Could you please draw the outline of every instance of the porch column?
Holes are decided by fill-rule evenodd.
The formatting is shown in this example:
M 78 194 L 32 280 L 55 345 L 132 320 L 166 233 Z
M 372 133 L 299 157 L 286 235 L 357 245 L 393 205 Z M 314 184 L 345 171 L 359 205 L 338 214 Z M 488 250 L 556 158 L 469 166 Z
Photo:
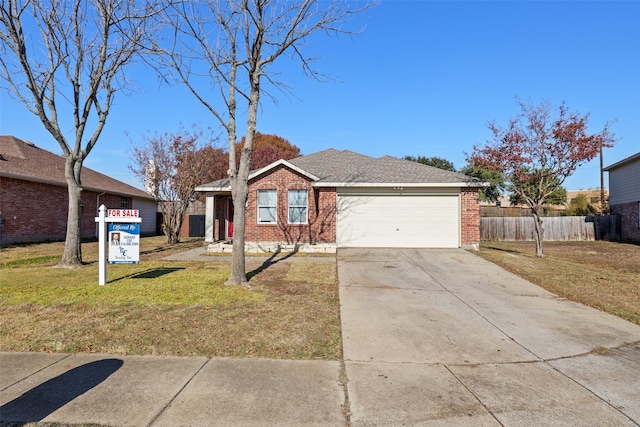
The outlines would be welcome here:
M 212 243 L 214 242 L 214 235 L 215 213 L 215 195 L 212 193 L 207 193 L 205 201 L 205 242 Z

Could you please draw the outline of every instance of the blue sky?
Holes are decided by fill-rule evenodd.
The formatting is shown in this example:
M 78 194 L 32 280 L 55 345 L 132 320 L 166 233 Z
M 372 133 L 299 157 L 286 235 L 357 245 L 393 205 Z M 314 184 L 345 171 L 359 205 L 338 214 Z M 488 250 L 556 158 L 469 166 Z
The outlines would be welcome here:
M 327 148 L 347 149 L 375 157 L 415 155 L 444 157 L 460 168 L 466 164 L 465 154 L 491 137 L 486 124 L 492 120 L 502 125 L 519 112 L 516 97 L 537 102 L 547 99 L 556 107 L 564 100 L 570 109 L 590 114 L 590 129 L 597 133 L 607 121 L 616 121 L 611 128 L 620 139 L 613 149 L 604 150 L 605 166 L 640 152 L 640 1 L 403 1 L 385 0 L 352 23 L 366 27 L 360 36 L 335 38 L 315 37 L 303 50 L 319 58 L 314 68 L 335 79 L 321 83 L 305 77 L 299 66 L 286 60 L 277 65 L 278 78 L 290 87 L 295 97 L 271 90 L 278 103 L 264 97 L 257 130 L 285 137 L 307 154 Z M 139 67 L 129 75 L 135 84 L 130 94 L 119 94 L 100 140 L 84 165 L 141 188 L 127 169 L 131 141 L 151 132 L 170 132 L 195 125 L 221 135 L 217 120 L 182 87 L 161 86 L 153 73 Z M 4 92 L 0 93 L 0 134 L 26 139 L 51 152 L 62 152 L 35 116 Z M 597 159 L 579 169 L 564 185 L 569 190 L 600 187 L 599 163 Z

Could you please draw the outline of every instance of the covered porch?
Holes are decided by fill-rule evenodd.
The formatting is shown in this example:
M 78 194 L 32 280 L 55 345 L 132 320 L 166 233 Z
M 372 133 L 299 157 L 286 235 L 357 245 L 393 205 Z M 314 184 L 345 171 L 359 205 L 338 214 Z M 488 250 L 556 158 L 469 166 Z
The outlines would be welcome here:
M 205 208 L 205 242 L 211 243 L 220 242 L 227 242 L 232 240 L 234 228 L 233 223 L 233 218 L 234 210 L 232 198 L 230 192 L 206 193 Z

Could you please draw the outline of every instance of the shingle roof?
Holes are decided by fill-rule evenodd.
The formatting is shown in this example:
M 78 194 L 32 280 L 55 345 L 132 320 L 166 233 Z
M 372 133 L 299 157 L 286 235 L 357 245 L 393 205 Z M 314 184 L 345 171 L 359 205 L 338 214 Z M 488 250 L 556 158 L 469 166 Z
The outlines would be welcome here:
M 23 180 L 47 183 L 66 187 L 65 171 L 65 161 L 64 157 L 39 148 L 33 144 L 11 136 L 0 136 L 0 176 L 9 177 Z M 150 195 L 143 191 L 134 187 L 88 168 L 83 166 L 81 176 L 83 189 L 97 191 L 106 191 L 113 194 L 127 196 L 133 196 L 138 198 L 153 199 Z
M 434 183 L 439 184 L 462 183 L 471 184 L 476 183 L 480 184 L 481 180 L 464 175 L 411 161 L 388 156 L 384 156 L 380 158 L 374 158 L 346 150 L 342 151 L 329 149 L 306 156 L 299 157 L 291 160 L 289 162 L 319 177 L 321 182 L 363 184 L 371 183 L 376 184 L 390 183 L 395 184 L 411 184 Z
M 484 184 L 481 180 L 458 173 L 445 170 L 411 161 L 388 156 L 374 158 L 347 150 L 342 151 L 333 149 L 328 149 L 322 151 L 292 159 L 287 162 L 292 165 L 318 177 L 316 184 L 339 185 L 343 186 L 369 184 L 412 184 L 416 185 L 425 184 L 445 184 L 473 186 L 480 187 Z M 203 192 L 211 189 L 223 189 L 229 186 L 229 179 L 225 179 L 201 186 Z

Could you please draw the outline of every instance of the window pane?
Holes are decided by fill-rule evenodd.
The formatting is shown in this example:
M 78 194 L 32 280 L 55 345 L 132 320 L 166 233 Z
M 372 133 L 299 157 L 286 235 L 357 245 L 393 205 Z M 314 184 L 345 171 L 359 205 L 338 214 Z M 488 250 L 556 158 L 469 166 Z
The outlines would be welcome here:
M 276 191 L 274 190 L 259 190 L 258 193 L 258 204 L 261 206 L 275 206 L 276 204 Z
M 307 206 L 307 191 L 303 190 L 290 190 L 289 193 L 289 206 Z
M 276 209 L 272 207 L 259 207 L 259 222 L 264 223 L 275 223 L 276 221 Z
M 276 223 L 277 194 L 276 190 L 258 190 L 258 223 Z
M 294 224 L 307 224 L 307 210 L 308 194 L 306 190 L 290 190 L 288 194 L 288 207 L 289 223 Z
M 293 207 L 289 209 L 289 222 L 294 224 L 297 223 L 301 224 L 306 223 L 306 208 L 301 208 Z

